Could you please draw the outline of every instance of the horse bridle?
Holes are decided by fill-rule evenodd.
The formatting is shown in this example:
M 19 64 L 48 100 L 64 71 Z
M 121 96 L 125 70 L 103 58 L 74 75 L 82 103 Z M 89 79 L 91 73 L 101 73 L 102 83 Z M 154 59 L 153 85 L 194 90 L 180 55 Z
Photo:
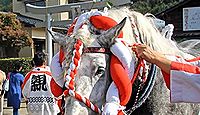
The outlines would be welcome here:
M 147 78 L 148 83 L 145 84 L 141 83 L 143 82 L 139 83 L 139 86 L 137 90 L 137 94 L 138 94 L 135 99 L 135 101 L 132 107 L 127 110 L 125 110 L 126 115 L 127 114 L 130 114 L 136 109 L 142 105 L 149 95 L 152 90 L 153 86 L 155 82 L 156 72 L 156 67 L 153 63 L 152 65 Z M 95 105 L 90 102 L 90 100 L 78 94 L 73 90 L 66 89 L 63 93 L 64 96 L 70 95 L 74 97 L 85 104 L 87 106 L 95 112 L 100 113 L 101 113 L 101 110 Z M 87 48 L 83 48 L 82 53 L 100 53 L 111 54 L 111 52 L 109 48 L 95 47 L 85 47 Z M 141 91 L 143 91 L 143 93 L 139 95 L 140 90 Z M 136 36 L 139 37 L 139 35 Z M 140 65 L 140 64 L 141 63 L 137 64 Z M 138 68 L 137 66 L 136 68 Z M 136 75 L 137 77 L 137 74 Z
M 97 47 L 85 47 L 87 48 L 83 48 L 83 53 L 100 53 L 111 54 L 110 49 L 109 48 Z
M 141 95 L 141 96 L 136 99 L 133 105 L 130 109 L 126 110 L 125 111 L 126 114 L 130 114 L 137 108 L 142 105 L 142 103 L 146 100 L 149 95 L 151 91 L 155 80 L 154 81 L 155 77 L 156 69 L 155 65 L 152 64 L 152 66 L 150 72 L 151 74 L 148 75 L 148 78 L 150 82 L 148 82 L 148 84 L 142 87 L 146 87 L 144 91 Z M 82 102 L 88 107 L 95 112 L 99 113 L 99 115 L 102 111 L 88 99 L 84 97 L 83 98 L 80 94 L 76 93 L 74 89 L 70 89 L 70 87 L 67 88 L 69 89 L 65 89 L 63 93 L 62 98 L 64 95 L 64 97 L 68 95 L 72 96 L 77 99 L 77 100 Z M 111 52 L 109 48 L 95 47 L 87 47 L 82 49 L 82 53 L 100 53 L 111 54 Z M 139 94 L 139 90 L 140 92 L 143 88 L 142 89 L 139 85 L 138 90 L 137 94 L 138 94 Z M 80 44 L 80 42 L 83 42 L 79 40 L 78 40 L 80 46 Z M 134 73 L 135 76 L 137 76 L 136 74 Z M 139 62 L 138 67 L 140 64 Z M 76 57 L 78 56 L 73 56 Z M 80 47 L 79 45 L 79 49 Z M 75 49 L 77 49 L 76 47 Z M 136 68 L 138 68 L 137 66 Z M 66 74 L 65 76 L 67 76 Z M 140 84 L 142 84 L 141 82 Z M 72 87 L 74 87 L 73 85 Z M 140 95 L 138 95 L 136 95 L 138 96 Z M 73 78 L 74 80 L 74 77 Z
M 153 64 L 151 64 L 150 70 L 147 77 L 146 81 L 149 81 L 144 83 L 144 81 L 139 80 L 140 84 L 138 88 L 137 93 L 138 95 L 134 96 L 139 98 L 135 98 L 135 101 L 132 107 L 127 110 L 123 111 L 128 115 L 130 115 L 132 112 L 143 104 L 149 95 L 152 90 L 153 87 L 155 82 L 156 75 L 157 69 L 156 71 L 156 66 Z M 88 48 L 84 48 L 83 52 L 86 53 L 99 53 L 112 54 L 109 48 L 93 47 L 86 47 Z M 143 67 L 143 61 L 145 60 L 139 59 L 138 66 L 137 64 L 136 70 L 134 74 L 132 81 L 131 79 L 132 83 L 133 84 L 134 84 L 133 82 L 134 77 L 137 77 L 139 73 L 138 72 L 140 69 L 142 65 Z M 143 93 L 139 96 L 140 91 L 143 91 Z

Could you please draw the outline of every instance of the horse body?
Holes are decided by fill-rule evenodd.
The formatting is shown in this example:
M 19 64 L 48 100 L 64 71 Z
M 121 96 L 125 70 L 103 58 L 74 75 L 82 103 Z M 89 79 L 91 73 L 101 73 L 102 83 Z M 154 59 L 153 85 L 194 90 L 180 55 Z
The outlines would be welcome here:
M 81 60 L 75 80 L 75 91 L 83 96 L 88 98 L 89 100 L 100 108 L 104 106 L 105 102 L 106 92 L 111 82 L 109 70 L 109 62 L 110 60 L 109 55 L 101 53 L 83 53 L 81 56 Z M 128 8 L 123 8 L 111 10 L 109 11 L 108 16 L 115 20 L 119 23 L 124 17 L 128 17 L 126 23 L 123 28 L 124 36 L 123 40 L 129 44 L 138 43 L 144 43 L 156 50 L 162 52 L 166 54 L 176 54 L 184 56 L 184 53 L 182 52 L 167 40 L 163 38 L 161 34 L 153 27 L 151 22 L 141 14 L 137 12 L 133 11 L 129 11 Z M 160 71 L 158 71 L 156 76 L 157 76 L 154 87 L 148 98 L 145 103 L 139 108 L 135 110 L 133 114 L 144 115 L 153 115 L 151 114 L 160 115 L 158 114 L 165 115 L 184 115 L 197 114 L 199 109 L 199 105 L 189 104 L 176 104 L 170 103 L 170 94 L 165 84 L 162 76 Z M 76 33 L 71 35 L 71 37 L 67 37 L 67 43 L 61 40 L 58 40 L 65 52 L 65 57 L 63 70 L 66 71 L 69 67 L 73 53 L 72 50 L 75 43 L 75 39 L 81 39 L 85 47 L 105 47 L 109 48 L 113 43 L 114 45 L 115 40 L 110 40 L 116 37 L 116 29 L 107 31 L 99 31 L 99 33 L 95 35 L 94 28 L 87 18 L 82 26 Z M 88 115 L 97 114 L 90 109 L 83 104 L 84 103 L 77 101 L 74 97 L 68 96 L 65 100 L 65 115 Z M 138 38 L 135 37 L 137 34 Z M 135 28 L 132 27 L 135 26 Z

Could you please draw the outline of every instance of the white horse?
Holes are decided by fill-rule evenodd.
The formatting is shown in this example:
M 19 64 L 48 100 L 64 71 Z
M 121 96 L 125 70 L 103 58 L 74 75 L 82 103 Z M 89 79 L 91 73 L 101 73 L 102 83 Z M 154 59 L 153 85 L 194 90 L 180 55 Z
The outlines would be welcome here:
M 60 44 L 65 57 L 63 62 L 61 74 L 54 74 L 54 78 L 56 82 L 62 87 L 66 78 L 66 73 L 70 74 L 71 71 L 75 68 L 78 70 L 75 76 L 73 85 L 76 93 L 81 95 L 86 98 L 83 99 L 85 103 L 87 98 L 95 105 L 100 108 L 105 105 L 106 100 L 105 99 L 108 88 L 112 80 L 111 80 L 109 68 L 110 59 L 110 55 L 103 53 L 84 53 L 82 49 L 89 47 L 97 47 L 110 48 L 116 41 L 115 39 L 118 35 L 122 28 L 123 34 L 123 40 L 127 43 L 131 45 L 135 43 L 143 43 L 149 46 L 155 50 L 163 53 L 169 55 L 178 55 L 184 57 L 186 53 L 182 51 L 168 40 L 164 38 L 156 28 L 154 24 L 146 17 L 140 13 L 130 10 L 126 7 L 121 8 L 108 10 L 108 14 L 107 16 L 113 19 L 119 23 L 123 19 L 125 19 L 121 23 L 114 27 L 108 30 L 97 29 L 90 21 L 90 17 L 93 15 L 104 15 L 99 12 L 89 12 L 82 15 L 82 19 L 79 18 L 77 22 L 71 35 L 69 36 L 60 34 L 55 32 L 50 32 L 54 35 L 54 40 Z M 133 114 L 144 115 L 151 115 L 153 114 L 158 115 L 193 115 L 198 113 L 199 106 L 194 104 L 179 103 L 179 104 L 170 103 L 169 91 L 166 86 L 161 73 L 159 69 L 159 70 L 156 74 L 156 78 L 153 89 L 144 104 L 133 112 Z M 65 115 L 78 115 L 97 114 L 89 108 L 84 104 L 72 96 L 65 96 Z M 75 65 L 70 64 L 74 58 L 74 45 L 78 45 L 80 46 L 77 51 L 82 54 L 78 63 L 77 67 L 71 67 Z M 82 43 L 77 43 L 77 40 L 81 40 L 83 45 L 80 45 Z M 132 55 L 134 59 L 137 59 L 132 51 Z M 71 95 L 76 95 L 72 90 Z M 53 73 L 58 70 L 52 70 Z M 129 103 L 129 109 L 132 104 Z M 127 16 L 126 23 L 124 21 Z M 70 71 L 69 68 L 74 68 Z M 185 58 L 188 58 L 188 54 L 187 55 Z M 58 57 L 58 53 L 56 56 Z

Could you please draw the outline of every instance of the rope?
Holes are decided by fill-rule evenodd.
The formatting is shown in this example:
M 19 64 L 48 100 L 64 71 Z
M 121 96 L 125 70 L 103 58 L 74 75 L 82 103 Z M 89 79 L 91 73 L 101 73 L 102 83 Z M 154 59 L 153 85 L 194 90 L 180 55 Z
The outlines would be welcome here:
M 65 96 L 69 95 L 75 98 L 79 101 L 82 102 L 88 107 L 95 112 L 100 114 L 101 112 L 101 110 L 95 105 L 87 98 L 82 96 L 76 92 L 72 90 L 68 89 L 67 89 L 63 92 L 63 96 L 67 97 Z
M 82 96 L 76 92 L 75 93 L 74 80 L 77 73 L 77 70 L 80 64 L 81 55 L 83 51 L 83 44 L 81 40 L 77 40 L 74 46 L 74 49 L 71 63 L 66 75 L 65 76 L 65 83 L 64 87 L 66 87 L 67 88 L 60 97 L 64 96 L 65 97 L 69 95 L 75 98 L 79 101 L 82 102 L 88 107 L 95 112 L 99 113 L 100 115 L 101 111 L 101 110 L 88 99 L 87 98 Z
M 147 81 L 150 81 L 145 84 L 145 89 L 141 95 L 138 100 L 138 103 L 134 105 L 129 109 L 124 112 L 128 115 L 131 115 L 131 113 L 134 113 L 132 112 L 143 104 L 150 94 L 150 93 L 152 90 L 155 83 L 156 76 L 157 70 L 155 64 L 152 64 L 151 67 L 150 71 L 147 78 Z
M 153 87 L 155 82 L 156 74 L 156 68 L 154 64 L 151 65 L 151 68 L 148 75 L 148 71 L 149 67 L 147 65 L 145 60 L 143 59 L 139 59 L 138 62 L 138 64 L 135 71 L 132 79 L 131 81 L 132 85 L 138 76 L 139 82 L 140 83 L 137 89 L 136 96 L 132 107 L 129 109 L 125 111 L 124 111 L 127 115 L 131 115 L 132 112 L 136 109 L 142 105 L 142 103 L 144 103 L 147 98 L 152 90 Z M 134 44 L 132 45 L 127 45 L 130 47 L 139 45 L 141 44 Z M 135 53 L 138 58 L 137 53 L 137 52 L 135 52 Z M 141 92 L 142 90 L 142 94 L 140 94 Z M 147 81 L 149 82 L 146 82 Z

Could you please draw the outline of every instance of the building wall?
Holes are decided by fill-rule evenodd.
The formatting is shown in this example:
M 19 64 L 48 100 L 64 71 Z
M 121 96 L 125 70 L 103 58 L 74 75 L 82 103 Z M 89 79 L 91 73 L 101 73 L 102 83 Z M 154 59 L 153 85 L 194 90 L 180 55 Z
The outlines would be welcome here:
M 19 1 L 15 0 L 13 0 L 13 12 L 19 13 L 25 16 L 31 17 L 33 18 L 40 19 L 44 21 L 45 21 L 45 15 L 31 14 L 33 13 L 27 12 L 26 11 L 24 1 L 24 0 Z M 46 39 L 46 35 L 45 28 L 43 27 L 30 27 L 28 28 L 24 27 L 29 33 L 29 34 L 33 40 L 33 41 L 38 40 L 40 39 L 45 41 Z M 33 57 L 35 47 L 34 44 L 30 47 L 26 47 L 20 50 L 19 55 L 21 57 Z M 53 14 L 52 16 L 52 19 L 56 21 L 65 20 L 69 19 L 68 18 L 68 12 L 66 12 L 64 13 Z M 46 6 L 60 5 L 67 4 L 68 2 L 68 0 L 47 0 Z M 59 45 L 55 43 L 53 45 L 54 48 L 53 51 L 54 54 L 58 52 L 59 48 Z
M 67 12 L 63 12 L 65 13 L 61 13 L 60 16 L 60 20 L 65 20 L 69 19 L 69 13 Z M 68 4 L 68 0 L 60 0 L 60 5 Z
M 200 1 L 198 0 L 186 0 L 188 1 L 187 3 L 182 5 L 178 5 L 178 7 L 171 9 L 169 9 L 163 12 L 159 15 L 157 17 L 163 20 L 165 20 L 166 24 L 173 24 L 174 26 L 174 35 L 173 35 L 175 39 L 179 39 L 186 38 L 186 39 L 195 38 L 197 37 L 199 40 L 200 36 L 200 30 L 198 31 L 183 31 L 183 8 L 194 7 L 200 7 Z
M 33 44 L 30 45 L 32 46 L 28 46 L 21 49 L 19 53 L 19 57 L 33 57 L 34 53 Z M 23 27 L 25 26 L 22 24 L 23 28 L 22 29 L 27 32 L 28 32 L 31 37 L 32 31 L 32 29 L 27 27 Z
M 22 48 L 19 53 L 19 57 L 32 57 L 33 59 L 34 54 L 32 45 L 31 47 L 27 46 L 27 47 Z
M 45 39 L 46 35 L 45 34 L 45 28 L 32 28 L 31 31 L 32 29 L 31 34 L 32 38 L 35 39 L 35 38 L 40 39 Z

